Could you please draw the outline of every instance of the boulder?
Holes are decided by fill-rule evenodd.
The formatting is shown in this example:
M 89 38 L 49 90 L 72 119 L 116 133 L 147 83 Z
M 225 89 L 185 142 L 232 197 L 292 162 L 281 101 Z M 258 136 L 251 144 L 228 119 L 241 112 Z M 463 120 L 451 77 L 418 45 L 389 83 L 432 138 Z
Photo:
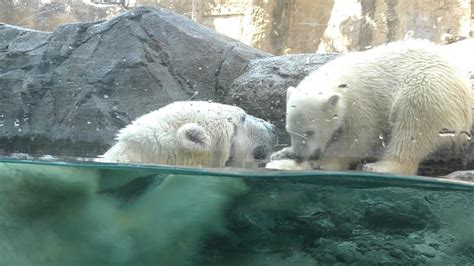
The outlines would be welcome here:
M 199 100 L 222 101 L 234 79 L 242 73 L 249 60 L 268 56 L 268 54 L 244 45 L 198 24 L 185 17 L 160 8 L 140 7 L 103 22 L 70 24 L 60 26 L 52 33 L 36 31 L 0 24 L 0 119 L 0 149 L 7 153 L 16 152 L 93 157 L 102 152 L 114 141 L 114 136 L 118 130 L 140 115 L 157 109 L 171 102 L 179 100 Z

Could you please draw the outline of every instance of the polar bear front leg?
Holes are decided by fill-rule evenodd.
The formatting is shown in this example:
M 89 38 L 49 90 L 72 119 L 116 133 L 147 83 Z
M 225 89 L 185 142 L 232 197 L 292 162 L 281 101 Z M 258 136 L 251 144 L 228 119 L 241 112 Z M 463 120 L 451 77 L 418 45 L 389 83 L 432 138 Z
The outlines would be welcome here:
M 407 175 L 412 175 L 416 174 L 419 164 L 427 155 L 435 150 L 439 145 L 439 141 L 436 137 L 439 135 L 431 129 L 429 125 L 421 122 L 412 121 L 408 119 L 405 121 L 401 121 L 397 119 L 393 123 L 393 128 L 390 141 L 385 150 L 381 159 L 376 162 L 363 165 L 362 170 L 365 171 L 396 174 Z M 419 132 L 427 132 L 420 137 Z
M 405 175 L 415 175 L 419 164 L 425 156 L 434 150 L 437 146 L 427 137 L 414 140 L 410 137 L 410 131 L 406 132 L 395 130 L 392 135 L 392 138 L 386 148 L 382 157 L 379 161 L 373 163 L 369 163 L 362 166 L 363 171 L 398 174 Z
M 370 131 L 366 131 L 364 135 L 361 133 L 356 135 L 365 136 L 364 138 L 360 138 L 357 142 L 352 141 L 352 139 L 344 138 L 337 141 L 328 147 L 323 156 L 318 163 L 321 170 L 325 170 L 340 171 L 348 170 L 352 163 L 359 162 L 369 154 L 371 153 L 372 145 L 371 138 L 376 135 L 375 133 Z

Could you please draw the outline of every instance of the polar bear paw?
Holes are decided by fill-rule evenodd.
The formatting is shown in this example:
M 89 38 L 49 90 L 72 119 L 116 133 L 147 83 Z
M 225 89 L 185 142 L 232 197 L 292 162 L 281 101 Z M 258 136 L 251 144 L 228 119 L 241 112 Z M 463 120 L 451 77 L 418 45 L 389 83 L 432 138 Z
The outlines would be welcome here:
M 417 166 L 403 164 L 398 162 L 392 161 L 379 161 L 379 162 L 364 164 L 360 170 L 370 172 L 387 173 L 406 175 L 414 175 L 416 172 Z

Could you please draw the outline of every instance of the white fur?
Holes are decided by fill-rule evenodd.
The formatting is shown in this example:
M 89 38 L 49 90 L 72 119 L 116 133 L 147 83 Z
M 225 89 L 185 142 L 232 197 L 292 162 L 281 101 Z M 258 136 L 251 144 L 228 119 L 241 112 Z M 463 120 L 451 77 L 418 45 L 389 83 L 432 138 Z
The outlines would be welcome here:
M 335 170 L 346 170 L 350 164 L 371 156 L 378 156 L 380 161 L 364 165 L 363 170 L 404 174 L 415 174 L 419 164 L 428 154 L 440 148 L 451 145 L 462 146 L 468 141 L 471 127 L 471 107 L 470 86 L 466 73 L 460 70 L 453 60 L 444 56 L 439 47 L 427 41 L 417 40 L 408 40 L 389 44 L 362 52 L 350 53 L 333 60 L 307 76 L 296 88 L 289 88 L 287 98 L 287 129 L 292 139 L 292 147 L 284 149 L 272 157 L 277 158 L 293 152 L 300 160 L 308 160 L 315 151 L 320 150 L 319 164 L 322 169 Z M 375 147 L 382 142 L 384 147 L 382 155 L 373 153 Z M 444 129 L 455 132 L 454 134 L 439 134 Z M 335 132 L 341 132 L 337 137 Z
M 0 164 L 0 265 L 53 265 L 191 265 L 194 257 L 201 247 L 202 242 L 208 235 L 225 232 L 225 213 L 235 196 L 246 190 L 243 180 L 235 178 L 182 175 L 167 175 L 161 183 L 152 185 L 146 192 L 126 204 L 111 195 L 97 193 L 104 188 L 104 178 L 114 185 L 105 188 L 119 186 L 139 176 L 143 171 L 121 173 L 118 182 L 113 176 L 103 177 L 104 173 L 112 173 L 93 169 L 16 164 Z M 276 137 L 273 125 L 248 115 L 241 108 L 206 102 L 177 102 L 139 118 L 120 132 L 117 143 L 104 156 L 106 160 L 123 162 L 163 163 L 175 165 L 204 166 L 223 166 L 227 161 L 252 159 L 256 150 L 267 157 Z
M 275 141 L 272 125 L 259 119 L 246 114 L 242 109 L 234 106 L 200 101 L 190 102 L 175 102 L 138 118 L 119 132 L 116 144 L 102 156 L 105 160 L 125 162 L 148 162 L 163 164 L 190 166 L 223 167 L 230 158 L 234 161 L 245 162 L 253 159 L 250 150 L 262 145 L 270 146 Z M 188 131 L 200 138 L 199 142 L 194 141 L 186 136 Z

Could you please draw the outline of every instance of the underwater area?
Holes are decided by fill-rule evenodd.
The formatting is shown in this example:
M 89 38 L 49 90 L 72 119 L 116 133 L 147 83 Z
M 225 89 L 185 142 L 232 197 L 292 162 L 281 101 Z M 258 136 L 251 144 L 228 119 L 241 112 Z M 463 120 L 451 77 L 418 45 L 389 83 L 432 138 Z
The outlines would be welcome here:
M 474 263 L 474 184 L 446 179 L 357 172 L 294 171 L 284 172 L 264 170 L 210 169 L 137 164 L 101 163 L 84 160 L 80 161 L 33 160 L 2 157 L 0 179 L 2 195 L 8 195 L 10 189 L 21 197 L 2 198 L 0 234 L 0 247 L 21 245 L 23 254 L 42 253 L 33 264 L 25 258 L 25 265 L 292 265 L 325 265 L 344 264 L 367 265 L 377 264 L 414 265 L 469 265 Z M 206 204 L 215 200 L 221 187 L 237 181 L 246 186 L 238 195 L 232 194 L 232 199 L 221 209 Z M 166 185 L 164 179 L 180 179 L 191 185 L 168 186 L 159 192 L 149 208 L 142 202 L 137 212 L 131 206 L 152 191 Z M 105 198 L 121 199 L 108 207 L 92 202 L 97 201 L 92 180 L 98 177 L 103 190 L 97 194 Z M 110 218 L 110 211 L 113 207 L 124 212 L 120 219 Z M 4 185 L 13 177 L 27 190 L 15 190 L 14 184 Z M 15 226 L 9 218 L 24 222 L 27 226 L 16 232 Z M 27 210 L 30 205 L 43 211 L 22 213 L 22 205 Z M 133 229 L 119 230 L 124 220 L 129 224 L 135 224 Z M 10 265 L 8 257 L 0 256 L 0 265 Z M 47 255 L 63 253 L 53 261 L 49 261 Z M 56 186 L 41 186 L 53 178 Z M 217 230 L 208 227 L 219 227 L 222 221 L 227 229 Z M 125 187 L 120 184 L 129 179 L 134 180 Z M 15 206 L 15 211 L 11 213 L 7 206 Z M 217 210 L 223 210 L 223 220 Z M 211 201 L 206 198 L 210 195 L 214 195 Z M 231 195 L 228 190 L 221 195 Z M 213 181 L 217 186 L 208 186 Z M 28 245 L 22 242 L 30 240 Z

